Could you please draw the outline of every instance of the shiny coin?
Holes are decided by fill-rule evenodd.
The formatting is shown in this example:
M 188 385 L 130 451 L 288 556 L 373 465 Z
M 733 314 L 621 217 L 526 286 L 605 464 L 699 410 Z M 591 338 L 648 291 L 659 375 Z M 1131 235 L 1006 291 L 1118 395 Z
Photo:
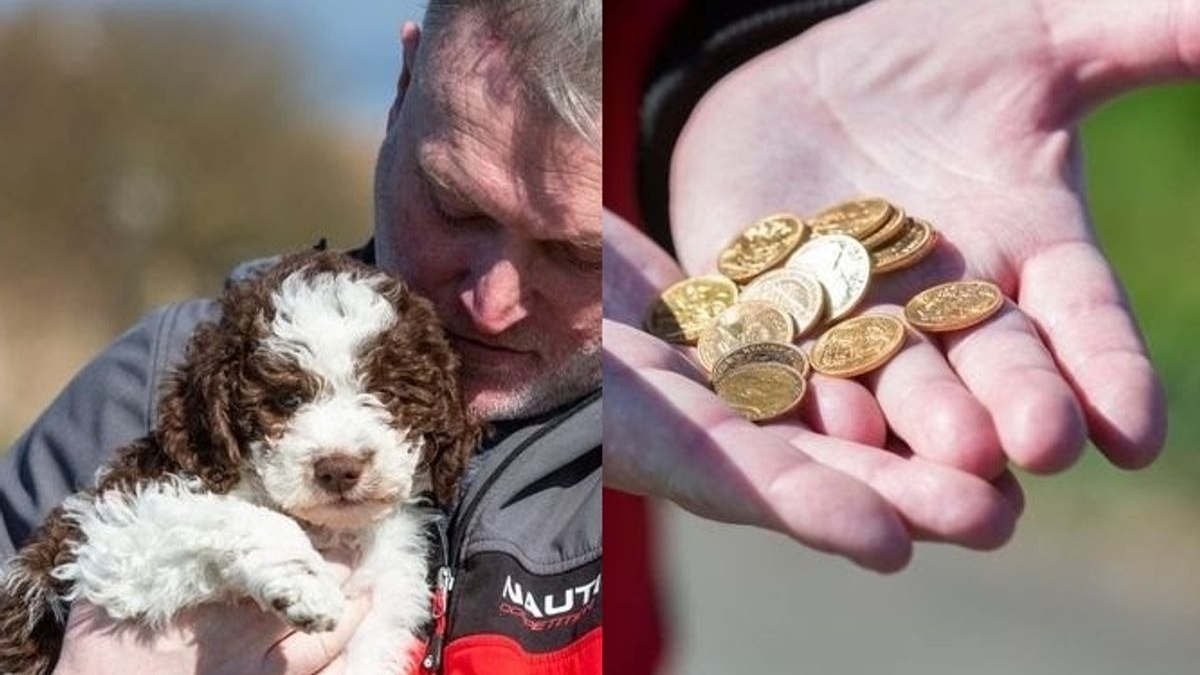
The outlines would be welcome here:
M 779 363 L 789 366 L 807 378 L 810 370 L 808 358 L 800 348 L 791 344 L 760 342 L 740 347 L 732 351 L 716 362 L 712 370 L 712 375 L 714 380 L 718 379 L 731 370 L 741 366 L 753 363 Z
M 908 216 L 902 208 L 895 207 L 888 221 L 875 232 L 861 241 L 869 249 L 874 250 L 893 241 L 898 235 L 906 229 Z
M 795 407 L 803 397 L 807 387 L 805 378 L 793 368 L 779 363 L 748 363 L 730 370 L 714 383 L 714 390 L 724 401 L 751 421 L 768 420 L 779 416 Z
M 939 285 L 920 292 L 907 303 L 904 312 L 905 319 L 914 327 L 925 331 L 940 332 L 960 330 L 978 324 L 996 313 L 1004 305 L 1004 297 L 997 285 L 984 281 L 958 281 Z
M 667 341 L 686 344 L 694 344 L 703 330 L 713 318 L 735 303 L 738 296 L 737 286 L 730 280 L 717 274 L 683 280 L 666 289 L 649 311 L 644 324 L 647 331 Z
M 906 268 L 914 265 L 934 250 L 937 239 L 936 233 L 928 222 L 919 219 L 909 218 L 904 230 L 889 244 L 871 252 L 872 268 L 875 273 L 884 273 Z
M 825 298 L 820 282 L 810 273 L 795 268 L 784 268 L 770 271 L 758 277 L 743 289 L 740 296 L 742 301 L 755 300 L 763 300 L 771 303 L 787 312 L 794 322 L 797 337 L 804 335 L 822 318 L 824 312 Z
M 740 300 L 720 314 L 701 332 L 697 344 L 699 359 L 706 369 L 710 369 L 725 355 L 741 346 L 758 342 L 769 342 L 790 343 L 794 338 L 793 320 L 782 310 L 768 302 Z
M 886 224 L 893 213 L 894 207 L 886 200 L 875 198 L 861 198 L 839 204 L 824 211 L 808 221 L 814 236 L 836 234 L 841 234 L 862 240 L 878 230 Z
M 811 240 L 799 248 L 787 262 L 787 267 L 807 272 L 819 280 L 826 293 L 827 316 L 831 321 L 841 318 L 853 310 L 865 294 L 870 280 L 871 268 L 871 254 L 855 239 L 846 235 L 834 234 Z
M 808 230 L 799 217 L 789 214 L 776 214 L 759 220 L 741 233 L 718 257 L 718 270 L 730 279 L 742 283 L 749 281 L 760 274 L 781 264 L 807 236 Z
M 826 375 L 847 378 L 868 373 L 882 366 L 899 352 L 905 341 L 905 326 L 900 320 L 888 315 L 871 314 L 852 318 L 831 328 L 822 335 L 813 347 L 811 360 L 813 369 Z

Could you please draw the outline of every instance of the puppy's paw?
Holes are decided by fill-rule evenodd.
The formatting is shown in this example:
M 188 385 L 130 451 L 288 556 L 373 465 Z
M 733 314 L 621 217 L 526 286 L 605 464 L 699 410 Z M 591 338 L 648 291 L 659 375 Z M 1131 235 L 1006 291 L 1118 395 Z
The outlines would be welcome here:
M 327 632 L 334 629 L 344 610 L 346 599 L 336 582 L 328 575 L 321 574 L 307 565 L 299 565 L 294 569 L 267 583 L 263 589 L 263 597 L 267 605 L 289 624 L 307 633 Z

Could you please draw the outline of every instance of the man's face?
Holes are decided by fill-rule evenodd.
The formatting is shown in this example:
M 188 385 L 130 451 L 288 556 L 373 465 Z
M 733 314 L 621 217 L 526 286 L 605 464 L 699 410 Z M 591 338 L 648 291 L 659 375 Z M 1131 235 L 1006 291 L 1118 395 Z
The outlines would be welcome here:
M 410 82 L 404 87 L 381 151 L 376 179 L 376 239 L 378 264 L 432 300 L 463 361 L 462 380 L 471 413 L 487 420 L 521 417 L 547 410 L 598 386 L 601 309 L 601 161 L 599 152 L 553 116 L 524 103 L 517 93 L 522 84 L 512 73 L 506 47 L 467 17 L 459 18 L 422 44 Z

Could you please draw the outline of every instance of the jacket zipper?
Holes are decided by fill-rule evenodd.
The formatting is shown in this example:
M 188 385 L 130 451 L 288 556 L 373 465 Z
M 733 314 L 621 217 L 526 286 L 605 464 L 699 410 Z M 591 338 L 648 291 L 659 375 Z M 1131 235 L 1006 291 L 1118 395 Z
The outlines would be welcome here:
M 480 503 L 491 487 L 524 451 L 576 412 L 600 396 L 600 392 L 596 391 L 548 421 L 502 460 L 499 466 L 487 476 L 472 500 L 446 525 L 444 520 L 439 522 L 437 528 L 441 543 L 442 559 L 437 574 L 433 599 L 433 611 L 435 624 L 422 664 L 425 670 L 434 673 L 440 672 L 445 642 L 455 597 L 452 593 L 455 579 L 455 570 L 461 563 L 461 549 L 471 520 Z M 453 534 L 448 537 L 446 530 L 448 526 Z M 445 546 L 449 537 L 450 547 Z
M 434 621 L 433 629 L 422 664 L 426 671 L 437 672 L 440 668 L 448 620 L 448 604 L 454 581 L 454 571 L 449 550 L 447 532 L 448 524 L 446 518 L 441 518 L 436 521 L 436 529 L 439 537 L 441 560 L 437 573 L 432 601 L 432 617 Z

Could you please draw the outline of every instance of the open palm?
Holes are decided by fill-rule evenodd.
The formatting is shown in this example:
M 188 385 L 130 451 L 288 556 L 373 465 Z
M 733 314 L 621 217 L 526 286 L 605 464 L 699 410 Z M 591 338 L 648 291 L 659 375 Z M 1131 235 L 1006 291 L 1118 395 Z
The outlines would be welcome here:
M 605 214 L 604 285 L 605 483 L 626 491 L 665 497 L 703 517 L 776 529 L 818 549 L 838 553 L 872 569 L 888 571 L 904 567 L 911 555 L 913 538 L 947 541 L 975 548 L 997 547 L 1010 537 L 1022 504 L 1019 487 L 1006 472 L 990 483 L 968 473 L 910 455 L 900 446 L 884 451 L 885 423 L 872 395 L 855 383 L 816 375 L 802 414 L 757 427 L 733 411 L 710 391 L 697 367 L 680 350 L 640 330 L 640 319 L 659 292 L 683 276 L 676 263 L 646 237 L 615 216 Z
M 881 196 L 932 222 L 943 237 L 933 258 L 910 270 L 879 279 L 869 301 L 888 307 L 937 282 L 966 277 L 994 280 L 1013 301 L 998 317 L 974 330 L 940 340 L 917 340 L 867 383 L 893 431 L 919 455 L 984 476 L 996 475 L 1007 459 L 1040 473 L 1061 470 L 1075 460 L 1088 434 L 1113 462 L 1129 469 L 1151 462 L 1164 441 L 1165 415 L 1161 389 L 1119 285 L 1094 240 L 1083 195 L 1075 125 L 1081 115 L 1108 96 L 1147 83 L 1195 73 L 1200 62 L 1200 3 L 1193 0 L 1019 0 L 986 3 L 957 0 L 879 0 L 823 25 L 746 64 L 717 84 L 695 109 L 674 151 L 671 180 L 671 214 L 675 243 L 684 268 L 695 274 L 712 269 L 718 249 L 748 222 L 782 209 L 806 214 L 861 193 Z
M 1053 472 L 1071 465 L 1089 435 L 1114 464 L 1131 469 L 1151 462 L 1163 444 L 1166 417 L 1162 393 L 1122 291 L 1091 233 L 1083 191 L 1075 126 L 1081 115 L 1107 98 L 1137 86 L 1200 74 L 1200 0 L 1017 0 L 987 3 L 958 0 L 876 0 L 762 55 L 719 81 L 694 110 L 674 150 L 671 175 L 671 227 L 682 268 L 692 275 L 712 271 L 719 249 L 752 220 L 784 209 L 806 214 L 855 195 L 881 195 L 934 224 L 943 236 L 937 252 L 918 267 L 880 279 L 868 300 L 880 311 L 893 311 L 917 290 L 953 278 L 974 277 L 995 280 L 1013 302 L 984 326 L 942 339 L 916 336 L 888 366 L 857 383 L 816 376 L 800 417 L 757 427 L 738 418 L 706 388 L 694 364 L 680 352 L 636 328 L 655 294 L 683 275 L 668 256 L 615 217 L 606 220 L 605 282 L 606 482 L 635 492 L 664 496 L 705 517 L 769 527 L 876 569 L 895 569 L 906 560 L 913 538 L 928 538 L 983 548 L 1006 540 L 1020 507 L 1019 489 L 1004 468 L 1009 460 L 1032 471 Z

